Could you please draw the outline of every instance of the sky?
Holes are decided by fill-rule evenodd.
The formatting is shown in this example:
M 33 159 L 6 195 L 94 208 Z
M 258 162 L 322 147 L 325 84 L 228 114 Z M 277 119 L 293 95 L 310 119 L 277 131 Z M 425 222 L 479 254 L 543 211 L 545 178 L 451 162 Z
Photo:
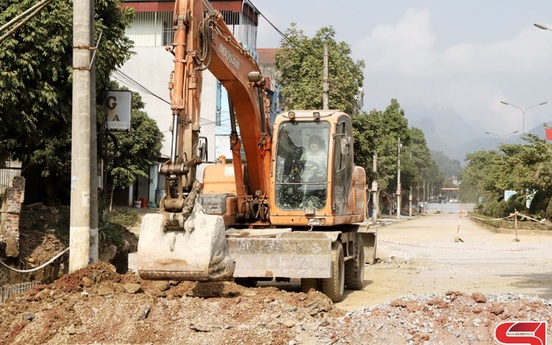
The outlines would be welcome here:
M 404 109 L 443 108 L 477 128 L 484 137 L 486 131 L 501 137 L 515 131 L 528 130 L 552 119 L 552 32 L 535 28 L 534 23 L 544 24 L 552 29 L 552 0 L 356 0 L 329 1 L 249 0 L 278 30 L 285 31 L 293 21 L 310 38 L 322 27 L 332 26 L 336 32 L 336 40 L 346 42 L 352 47 L 352 59 L 365 61 L 364 78 L 364 110 L 384 110 L 395 97 Z M 257 48 L 279 47 L 282 36 L 261 16 L 258 31 Z M 531 106 L 547 101 L 551 103 L 525 110 Z M 503 105 L 501 100 L 519 107 Z

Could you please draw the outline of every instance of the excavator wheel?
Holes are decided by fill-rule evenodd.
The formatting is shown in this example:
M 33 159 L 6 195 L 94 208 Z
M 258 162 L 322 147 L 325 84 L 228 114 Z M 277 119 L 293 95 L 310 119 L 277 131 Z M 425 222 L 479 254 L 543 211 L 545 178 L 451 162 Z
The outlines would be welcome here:
M 342 301 L 344 297 L 345 276 L 345 272 L 344 257 L 343 248 L 341 242 L 336 241 L 332 245 L 332 252 L 331 271 L 332 273 L 330 278 L 324 278 L 320 279 L 321 283 L 321 292 L 328 296 L 334 303 Z
M 355 290 L 360 290 L 363 288 L 364 278 L 364 260 L 365 258 L 364 253 L 363 242 L 361 234 L 357 232 L 354 245 L 355 257 L 351 260 L 347 261 L 345 264 L 345 284 L 348 289 Z

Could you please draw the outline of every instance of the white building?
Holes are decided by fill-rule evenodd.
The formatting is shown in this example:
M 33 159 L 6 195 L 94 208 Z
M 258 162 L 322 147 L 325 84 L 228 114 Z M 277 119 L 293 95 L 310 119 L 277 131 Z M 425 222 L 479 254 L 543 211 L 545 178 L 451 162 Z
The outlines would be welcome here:
M 118 71 L 112 77 L 133 91 L 139 92 L 145 104 L 145 110 L 151 118 L 156 120 L 159 128 L 164 134 L 162 157 L 170 157 L 171 135 L 169 129 L 172 119 L 168 87 L 169 77 L 173 69 L 173 55 L 165 50 L 164 46 L 170 46 L 172 42 L 174 1 L 134 1 L 123 1 L 122 7 L 132 7 L 135 11 L 135 20 L 126 33 L 134 42 L 134 56 Z M 232 156 L 229 147 L 229 136 L 230 130 L 227 94 L 211 73 L 205 70 L 201 102 L 201 136 L 206 137 L 208 142 L 208 160 L 213 161 L 220 155 Z M 222 13 L 227 24 L 236 38 L 256 56 L 257 30 L 259 12 L 248 0 L 217 0 L 210 2 L 214 8 Z M 144 197 L 150 202 L 158 203 L 163 192 L 164 182 L 157 173 L 157 167 L 152 167 L 150 174 L 151 183 L 146 180 L 138 182 L 137 188 L 131 188 L 129 192 L 129 202 Z M 198 175 L 201 179 L 202 170 L 201 166 Z

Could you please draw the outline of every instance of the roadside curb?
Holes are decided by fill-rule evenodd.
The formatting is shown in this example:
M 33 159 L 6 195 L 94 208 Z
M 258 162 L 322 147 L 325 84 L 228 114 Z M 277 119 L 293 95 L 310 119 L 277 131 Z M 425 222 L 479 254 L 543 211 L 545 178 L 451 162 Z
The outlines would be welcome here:
M 371 219 L 365 220 L 364 225 L 369 229 L 377 229 L 385 227 L 393 224 L 410 220 L 419 217 L 419 215 L 415 216 L 400 216 L 402 217 L 398 219 L 396 218 L 388 218 L 384 217 L 382 218 L 378 218 L 377 223 L 378 224 L 371 224 L 372 220 Z
M 511 228 L 494 227 L 491 225 L 481 221 L 469 215 L 468 214 L 468 218 L 472 221 L 481 225 L 488 231 L 496 233 L 505 234 L 514 234 L 516 231 L 515 229 Z M 552 230 L 528 229 L 518 228 L 517 230 L 518 235 L 522 234 L 525 235 L 537 235 L 552 236 Z
M 545 235 L 552 236 L 552 231 L 548 230 L 536 230 L 522 229 L 518 229 L 517 231 L 518 235 Z M 488 231 L 496 233 L 505 234 L 513 234 L 515 231 L 515 229 L 486 227 Z

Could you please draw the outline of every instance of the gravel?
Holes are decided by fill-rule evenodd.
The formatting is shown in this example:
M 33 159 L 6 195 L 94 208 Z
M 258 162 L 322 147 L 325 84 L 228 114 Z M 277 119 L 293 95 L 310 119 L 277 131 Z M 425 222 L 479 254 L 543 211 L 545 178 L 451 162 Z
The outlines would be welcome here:
M 497 344 L 493 337 L 495 326 L 504 321 L 551 321 L 552 301 L 515 294 L 489 295 L 451 291 L 441 294 L 410 294 L 384 303 L 347 312 L 337 307 L 324 295 L 316 291 L 305 293 L 271 287 L 246 288 L 231 282 L 208 283 L 144 281 L 132 273 L 122 275 L 115 273 L 114 267 L 100 262 L 66 276 L 49 285 L 41 285 L 20 295 L 11 297 L 0 309 L 0 344 L 86 344 L 95 343 L 126 344 L 272 344 L 296 345 L 305 344 Z

